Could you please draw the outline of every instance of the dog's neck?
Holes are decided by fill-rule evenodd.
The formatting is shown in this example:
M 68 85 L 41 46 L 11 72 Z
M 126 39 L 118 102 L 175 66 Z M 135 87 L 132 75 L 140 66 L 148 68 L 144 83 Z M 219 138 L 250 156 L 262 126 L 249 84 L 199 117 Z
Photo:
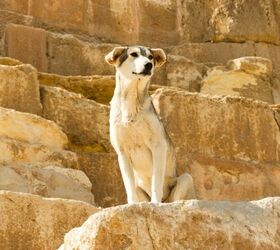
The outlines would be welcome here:
M 120 110 L 123 122 L 127 122 L 134 121 L 138 112 L 146 107 L 148 103 L 147 102 L 149 99 L 149 94 L 148 92 L 150 80 L 149 78 L 138 78 L 130 79 L 125 77 L 121 72 L 117 71 L 116 74 L 116 85 L 114 95 L 115 102 L 116 100 L 120 106 Z

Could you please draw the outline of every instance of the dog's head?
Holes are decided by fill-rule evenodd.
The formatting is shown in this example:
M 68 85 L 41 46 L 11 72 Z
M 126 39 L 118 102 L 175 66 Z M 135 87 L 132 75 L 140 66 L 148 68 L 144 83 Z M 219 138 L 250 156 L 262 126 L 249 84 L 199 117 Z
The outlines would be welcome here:
M 110 53 L 106 55 L 105 60 L 110 64 L 115 66 L 118 71 L 128 78 L 148 78 L 152 76 L 154 71 L 154 68 L 162 66 L 166 60 L 166 56 L 163 50 L 158 48 L 154 49 L 149 48 L 140 46 L 132 46 L 130 47 L 115 47 Z

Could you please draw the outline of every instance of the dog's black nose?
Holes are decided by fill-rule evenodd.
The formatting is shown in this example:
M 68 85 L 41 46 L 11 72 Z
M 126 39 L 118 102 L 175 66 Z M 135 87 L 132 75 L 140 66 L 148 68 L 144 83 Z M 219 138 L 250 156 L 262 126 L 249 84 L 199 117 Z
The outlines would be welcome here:
M 151 70 L 153 66 L 152 63 L 149 63 L 145 64 L 145 70 Z

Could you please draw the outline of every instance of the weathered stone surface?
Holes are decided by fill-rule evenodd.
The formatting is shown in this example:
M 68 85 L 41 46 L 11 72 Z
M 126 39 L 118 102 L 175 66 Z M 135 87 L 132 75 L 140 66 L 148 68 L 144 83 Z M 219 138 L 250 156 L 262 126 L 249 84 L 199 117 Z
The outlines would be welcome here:
M 280 209 L 280 198 L 268 198 L 260 201 L 244 202 L 229 202 L 191 201 L 179 202 L 167 204 L 155 205 L 147 203 L 121 206 L 104 210 L 91 216 L 81 227 L 72 230 L 66 234 L 63 245 L 59 248 L 60 250 L 77 249 L 179 249 L 237 249 L 278 250 L 280 243 L 279 231 L 280 225 L 279 217 Z
M 191 93 L 176 89 L 166 89 L 156 91 L 153 102 L 164 124 L 167 131 L 176 147 L 179 169 L 185 169 L 186 165 L 186 160 L 198 156 L 204 156 L 232 160 L 241 160 L 249 162 L 261 162 L 272 163 L 278 166 L 280 165 L 280 134 L 278 125 L 275 119 L 273 110 L 265 103 L 239 97 L 208 97 L 204 95 Z
M 265 58 L 259 57 L 252 57 L 247 56 L 249 57 L 243 57 L 232 60 L 227 63 L 227 67 L 231 70 L 242 70 L 247 73 L 252 74 L 259 76 L 270 76 L 272 73 L 272 64 L 271 60 Z
M 0 57 L 0 65 L 16 66 L 17 65 L 23 64 L 23 63 L 16 59 L 8 57 Z
M 52 249 L 56 249 L 62 244 L 63 240 L 64 234 L 74 227 L 80 226 L 88 217 L 99 210 L 90 204 L 78 201 L 53 198 L 42 198 L 42 197 L 29 194 L 17 193 L 6 191 L 0 191 L 0 249 L 27 249 L 31 250 Z
M 5 10 L 19 12 L 25 14 L 29 13 L 28 12 L 28 0 L 1 0 L 0 4 L 0 8 L 1 10 Z
M 54 164 L 54 165 L 68 168 L 72 168 L 77 169 L 78 167 L 78 160 L 77 155 L 73 152 L 65 150 L 59 150 L 47 147 L 47 146 L 39 144 L 32 144 L 19 140 L 12 139 L 0 137 L 0 150 L 1 154 L 0 157 L 0 164 L 39 164 L 43 165 Z
M 116 154 L 112 153 L 103 153 L 99 152 L 95 153 L 87 153 L 81 151 L 77 153 L 79 160 L 79 165 L 81 170 L 84 171 L 89 178 L 92 184 L 92 193 L 94 194 L 96 205 L 104 207 L 108 207 L 127 203 L 126 194 L 123 183 L 120 171 Z
M 51 59 L 49 63 L 49 67 L 48 72 L 64 75 L 107 75 L 114 75 L 114 68 L 107 64 L 104 59 L 104 55 L 113 49 L 117 45 L 113 44 L 98 44 L 94 43 L 84 42 L 78 39 L 71 35 L 61 35 L 53 33 L 49 33 L 48 37 L 49 51 L 49 56 Z
M 55 123 L 47 120 L 35 115 L 26 113 L 18 112 L 10 109 L 0 108 L 0 137 L 5 137 L 21 141 L 27 142 L 31 144 L 38 144 L 46 146 L 51 148 L 54 150 L 60 150 L 67 146 L 68 141 L 67 137 Z
M 2 54 L 19 59 L 23 62 L 31 64 L 36 67 L 39 71 L 48 72 L 65 75 L 114 75 L 114 68 L 107 64 L 104 59 L 104 55 L 114 48 L 118 44 L 109 44 L 93 42 L 91 41 L 87 42 L 80 39 L 73 35 L 56 33 L 48 31 L 44 29 L 31 27 L 30 25 L 41 26 L 32 19 L 29 22 L 22 22 L 23 24 L 27 23 L 29 25 L 22 25 L 8 24 L 3 26 L 3 30 L 5 30 L 5 50 Z M 3 19 L 7 19 L 8 17 L 3 16 Z M 1 25 L 0 27 L 0 38 L 1 36 Z M 24 18 L 19 16 L 19 20 Z M 5 15 L 10 14 L 5 12 Z M 11 20 L 14 16 L 12 14 Z
M 58 1 L 54 3 L 50 0 L 46 0 L 42 4 L 40 0 L 32 0 L 28 1 L 24 0 L 3 0 L 0 4 L 1 9 L 7 11 L 15 11 L 32 16 L 34 19 L 34 25 L 38 26 L 47 27 L 48 29 L 80 33 L 96 37 L 107 42 L 113 42 L 125 44 L 141 44 L 151 46 L 164 46 L 177 45 L 186 42 L 207 42 L 211 41 L 220 42 L 232 41 L 237 42 L 251 41 L 278 44 L 280 39 L 279 32 L 280 26 L 279 19 L 280 7 L 278 2 L 274 0 L 270 0 L 256 3 L 250 0 L 230 2 L 226 0 L 202 1 L 188 0 L 190 1 L 176 1 L 172 0 L 164 1 L 155 0 L 127 1 L 120 2 L 116 0 L 107 1 L 95 0 L 68 0 Z
M 34 66 L 40 71 L 48 71 L 47 42 L 47 33 L 45 30 L 22 25 L 9 24 L 6 29 L 5 35 L 6 55 L 10 57 L 13 57 L 25 63 L 30 64 Z
M 60 87 L 72 92 L 76 93 L 81 94 L 87 98 L 103 104 L 109 104 L 110 101 L 113 95 L 114 90 L 115 86 L 115 76 L 63 76 L 54 74 L 40 73 L 38 77 L 41 84 L 49 86 Z
M 165 1 L 141 0 L 136 2 L 132 1 L 124 1 L 120 2 L 116 0 L 111 1 L 91 0 L 89 3 L 89 34 L 105 39 L 107 41 L 128 44 L 140 44 L 152 46 L 165 45 L 169 45 L 178 43 L 180 37 L 177 31 L 177 20 L 176 1 Z M 106 20 L 104 20 L 104 16 L 107 16 Z
M 131 2 L 126 0 L 121 2 L 116 0 L 110 1 L 94 0 L 90 0 L 89 3 L 88 13 L 89 23 L 88 30 L 90 35 L 93 35 L 107 40 L 112 42 L 131 43 L 135 43 L 137 40 L 138 27 L 136 23 L 136 18 L 132 18 L 133 16 L 135 17 L 135 8 L 131 8 Z M 106 17 L 106 20 L 103 18 Z
M 140 0 L 142 1 L 137 1 L 137 9 L 134 8 L 135 13 L 132 15 L 137 17 L 133 20 L 135 20 L 138 33 L 136 43 L 142 43 L 148 46 L 165 46 L 176 44 L 180 41 L 180 37 L 178 31 L 177 16 L 177 12 L 176 8 L 177 2 L 168 0 L 169 1 Z M 132 9 L 134 4 L 131 1 Z
M 279 78 L 280 72 L 280 65 L 279 67 L 280 59 L 280 46 L 272 45 L 274 44 L 260 43 L 255 43 L 255 56 L 266 58 L 270 59 L 272 62 L 274 71 L 278 76 Z
M 215 200 L 233 200 L 238 201 L 243 200 L 253 200 L 260 199 L 265 197 L 280 196 L 280 167 L 272 164 L 267 164 L 247 163 L 247 162 L 218 159 L 206 157 L 195 157 L 190 160 L 187 163 L 194 181 L 196 193 L 198 199 Z
M 193 61 L 200 63 L 207 63 L 212 62 L 220 64 L 224 64 L 231 60 L 242 57 L 250 56 L 254 56 L 266 58 L 271 60 L 274 68 L 274 72 L 280 74 L 280 47 L 272 44 L 258 43 L 249 42 L 245 43 L 239 43 L 222 42 L 218 43 L 187 43 L 183 45 L 177 46 L 171 47 L 173 48 L 168 48 L 167 53 L 174 55 L 179 55 L 184 56 Z
M 216 0 L 212 1 L 202 1 L 191 0 L 187 1 L 177 1 L 177 18 L 178 24 L 177 29 L 180 35 L 180 43 L 187 42 L 208 42 L 213 40 L 213 27 L 209 22 L 214 11 L 218 4 Z
M 41 97 L 43 108 L 43 116 L 48 119 L 52 120 L 58 124 L 68 136 L 71 142 L 75 144 L 98 144 L 106 149 L 110 149 L 109 134 L 109 107 L 87 99 L 78 94 L 69 92 L 61 88 L 45 86 L 41 88 Z
M 37 76 L 37 70 L 30 65 L 22 65 L 14 66 L 0 65 L 0 106 L 7 108 L 11 108 L 20 111 L 32 113 L 36 114 L 40 114 L 42 110 L 42 106 L 40 102 L 39 83 Z
M 167 74 L 166 78 L 167 85 L 170 86 L 179 87 L 187 90 L 193 92 L 199 92 L 200 90 L 201 85 L 201 81 L 204 76 L 206 72 L 207 68 L 205 65 L 193 62 L 182 56 L 170 56 L 169 55 L 168 60 L 166 67 Z
M 30 0 L 29 3 L 29 14 L 35 17 L 44 24 L 49 26 L 63 29 L 68 30 L 74 29 L 82 31 L 86 30 L 85 29 L 85 17 L 84 15 L 85 1 L 81 0 L 62 0 L 53 2 L 53 0 L 46 0 L 43 2 L 40 0 Z
M 0 10 L 0 55 L 6 55 L 6 48 L 4 38 L 6 27 L 7 25 L 11 23 L 18 24 L 22 24 L 29 25 L 32 23 L 33 19 L 33 17 L 26 15 L 21 14 L 13 11 L 3 10 L 1 7 Z M 8 2 L 12 2 L 8 0 L 4 3 L 6 4 Z
M 35 165 L 23 165 L 17 166 L 0 166 L 0 189 L 5 190 L 28 193 L 39 195 L 46 197 L 71 199 L 78 200 L 94 204 L 94 197 L 91 192 L 92 185 L 84 173 L 79 170 L 69 169 L 48 165 L 50 166 L 42 167 Z
M 203 93 L 213 95 L 227 95 L 242 96 L 259 100 L 270 103 L 274 103 L 272 92 L 271 76 L 272 70 L 272 65 L 270 60 L 264 58 L 256 57 L 245 57 L 232 60 L 227 63 L 227 67 L 222 66 L 214 67 L 208 70 L 207 75 L 202 81 L 201 84 L 202 86 L 200 92 Z
M 280 78 L 274 75 L 271 80 L 272 86 L 272 91 L 274 102 L 274 103 L 279 104 L 280 102 Z
M 212 25 L 214 32 L 214 38 L 211 40 L 218 41 L 232 41 L 236 42 L 253 41 L 272 43 L 279 44 L 280 40 L 280 5 L 278 1 L 271 0 L 267 1 L 261 1 L 257 2 L 253 0 L 247 0 L 245 1 L 241 0 L 231 1 L 224 0 L 218 1 L 218 5 L 214 11 L 211 18 L 210 23 Z

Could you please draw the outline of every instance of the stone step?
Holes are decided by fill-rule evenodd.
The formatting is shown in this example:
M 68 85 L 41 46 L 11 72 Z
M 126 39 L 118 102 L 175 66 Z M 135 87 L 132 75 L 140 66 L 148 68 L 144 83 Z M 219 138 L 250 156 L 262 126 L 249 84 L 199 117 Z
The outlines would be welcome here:
M 75 249 L 188 249 L 245 249 L 268 250 L 278 250 L 280 243 L 280 235 L 279 231 L 280 223 L 279 215 L 280 211 L 280 197 L 275 197 L 257 201 L 243 202 L 231 202 L 223 201 L 217 202 L 193 200 L 159 205 L 147 203 L 120 206 L 103 210 L 91 216 L 81 227 L 73 229 L 65 236 L 64 243 L 58 250 Z
M 11 139 L 6 137 L 0 137 L 0 164 L 9 164 L 7 165 L 14 164 L 35 164 L 46 165 L 50 164 L 63 167 L 64 168 L 69 168 L 78 169 L 78 162 L 77 155 L 73 152 L 66 150 L 56 149 L 40 144 L 29 143 L 24 141 L 20 140 Z
M 4 63 L 8 63 L 12 61 L 10 60 L 3 61 L 3 57 L 0 61 L 0 106 L 13 109 L 24 112 L 32 113 L 37 114 L 41 114 L 42 108 L 40 101 L 39 84 L 37 77 L 37 70 L 30 65 L 24 64 L 13 66 L 1 65 L 1 61 Z
M 87 175 L 91 182 L 93 187 L 92 192 L 94 195 L 96 204 L 102 207 L 109 207 L 127 203 L 126 195 L 122 179 L 116 153 L 88 152 L 84 152 L 80 151 L 75 153 L 77 153 L 80 169 Z
M 79 226 L 91 215 L 101 210 L 87 203 L 79 201 L 56 198 L 43 198 L 40 196 L 22 193 L 6 191 L 0 191 L 0 245 L 0 249 L 27 249 L 31 250 L 52 249 L 56 249 L 62 244 L 65 233 L 71 229 Z
M 8 57 L 4 57 L 0 56 L 0 65 L 15 66 L 23 64 L 22 62 L 14 58 Z
M 53 121 L 60 126 L 69 138 L 72 144 L 93 144 L 91 145 L 99 144 L 105 151 L 112 150 L 109 140 L 109 107 L 88 99 L 79 94 L 67 91 L 61 88 L 46 86 L 41 86 L 41 99 L 43 107 L 43 117 Z
M 25 63 L 31 64 L 40 71 L 64 75 L 104 75 L 102 74 L 110 75 L 114 74 L 114 69 L 107 64 L 104 59 L 105 54 L 114 48 L 118 44 L 111 44 L 105 43 L 84 41 L 73 35 L 69 34 L 62 34 L 45 30 L 41 28 L 37 28 L 27 25 L 19 25 L 11 23 L 5 27 L 5 39 L 4 41 L 5 55 L 11 57 L 15 58 Z
M 156 109 L 165 126 L 165 127 L 177 149 L 177 156 L 179 165 L 183 166 L 187 158 L 191 158 L 196 155 L 201 155 L 231 160 L 238 160 L 252 162 L 272 163 L 280 167 L 280 135 L 279 126 L 275 117 L 275 111 L 267 103 L 241 97 L 219 96 L 215 97 L 198 93 L 192 93 L 174 88 L 163 88 L 156 91 L 153 97 L 153 102 Z
M 86 202 L 94 205 L 94 195 L 91 193 L 92 185 L 86 175 L 81 170 L 68 169 L 59 167 L 52 165 L 41 166 L 37 163 L 25 165 L 8 165 L 0 166 L 0 190 L 7 190 L 15 192 L 29 193 L 43 196 L 49 198 L 60 198 L 77 200 Z
M 66 76 L 54 74 L 46 73 L 38 73 L 38 79 L 41 85 L 63 88 L 71 92 L 77 93 L 82 95 L 87 98 L 103 104 L 109 104 L 110 101 L 113 95 L 114 90 L 115 86 L 115 76 L 98 75 L 90 76 Z
M 53 122 L 45 119 L 36 115 L 15 111 L 16 110 L 1 108 L 0 106 L 0 137 L 5 137 L 25 142 L 32 144 L 38 144 L 46 146 L 55 150 L 61 150 L 67 147 L 68 141 L 67 137 L 58 126 Z
M 83 95 L 86 98 L 97 102 L 103 104 L 108 105 L 112 98 L 114 92 L 115 86 L 115 75 L 102 75 L 80 76 L 66 76 L 54 74 L 39 72 L 38 75 L 38 79 L 41 85 L 49 86 L 54 87 L 59 87 L 71 92 Z M 150 94 L 154 93 L 154 91 L 162 86 L 154 84 L 151 84 L 149 90 Z
M 177 46 L 169 47 L 167 50 L 168 54 L 184 56 L 193 61 L 200 63 L 208 63 L 212 62 L 220 64 L 225 64 L 229 61 L 237 58 L 249 56 L 254 56 L 266 58 L 272 61 L 273 67 L 273 71 L 279 78 L 280 72 L 280 46 L 260 42 L 258 43 L 251 42 L 237 43 L 229 42 L 225 42 L 213 43 L 210 42 L 206 43 L 185 43 L 181 45 Z
M 226 66 L 222 66 L 214 67 L 208 70 L 206 76 L 202 79 L 200 93 L 215 95 L 232 96 L 241 96 L 254 99 L 263 101 L 269 103 L 274 103 L 273 91 L 272 86 L 272 62 L 267 59 L 259 57 L 241 57 L 227 62 Z M 274 91 L 274 97 L 276 94 Z

